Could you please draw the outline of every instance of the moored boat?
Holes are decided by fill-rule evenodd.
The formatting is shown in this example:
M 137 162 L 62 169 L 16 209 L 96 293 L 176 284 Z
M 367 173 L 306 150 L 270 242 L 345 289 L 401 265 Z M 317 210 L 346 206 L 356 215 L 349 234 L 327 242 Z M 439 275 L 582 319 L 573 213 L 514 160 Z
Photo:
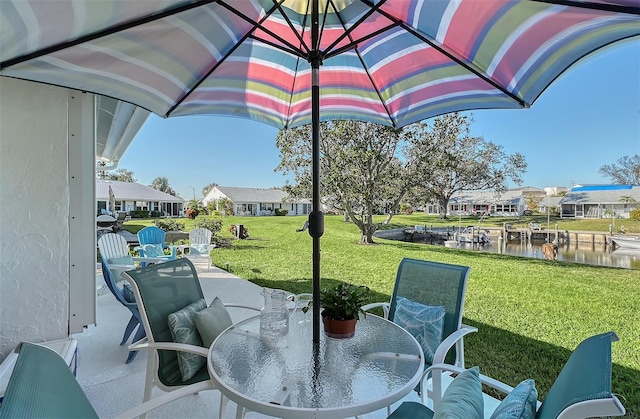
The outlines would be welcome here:
M 616 245 L 622 248 L 635 249 L 640 250 L 640 236 L 612 236 L 611 239 Z

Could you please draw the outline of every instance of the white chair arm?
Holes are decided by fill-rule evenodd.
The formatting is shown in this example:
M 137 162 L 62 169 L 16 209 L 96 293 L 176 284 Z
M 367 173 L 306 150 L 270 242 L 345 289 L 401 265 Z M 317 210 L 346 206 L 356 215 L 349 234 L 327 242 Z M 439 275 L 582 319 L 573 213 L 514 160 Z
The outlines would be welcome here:
M 140 347 L 156 350 L 155 349 L 169 350 L 192 353 L 198 355 L 202 356 L 206 358 L 208 355 L 208 348 L 192 345 L 179 343 L 169 342 L 156 342 L 152 343 L 146 343 Z M 134 344 L 129 347 L 131 351 L 131 348 Z
M 436 351 L 433 358 L 433 364 L 444 363 L 445 356 L 452 347 L 466 335 L 470 333 L 476 332 L 479 330 L 474 327 L 462 325 L 462 327 L 454 332 L 441 342 Z M 464 367 L 464 361 L 463 354 L 459 354 L 461 360 L 460 364 Z
M 370 310 L 375 308 L 382 307 L 383 309 L 383 316 L 386 320 L 388 318 L 390 306 L 390 303 L 386 302 L 379 302 L 375 303 L 371 303 L 363 306 L 360 308 L 365 312 L 370 311 Z
M 138 341 L 134 342 L 128 346 L 128 350 L 131 351 L 135 351 L 143 349 L 147 349 L 149 346 L 148 340 L 146 336 Z
M 191 385 L 182 387 L 154 398 L 150 400 L 124 412 L 117 416 L 117 419 L 126 419 L 139 417 L 152 410 L 178 399 L 188 395 L 215 388 L 215 384 L 210 380 L 206 380 Z
M 224 303 L 225 308 L 226 307 L 235 308 L 239 308 L 251 310 L 260 312 L 261 310 L 261 308 L 256 308 L 258 307 L 244 305 L 240 304 L 228 303 Z

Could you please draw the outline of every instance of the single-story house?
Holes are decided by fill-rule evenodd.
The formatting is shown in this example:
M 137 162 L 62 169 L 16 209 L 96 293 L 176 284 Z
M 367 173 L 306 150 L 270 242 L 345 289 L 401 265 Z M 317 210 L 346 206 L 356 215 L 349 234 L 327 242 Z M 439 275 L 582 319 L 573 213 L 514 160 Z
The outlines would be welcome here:
M 467 191 L 455 193 L 449 201 L 447 210 L 449 215 L 456 215 L 489 214 L 495 216 L 518 216 L 522 214 L 526 208 L 526 204 L 524 194 L 522 189 L 515 189 L 497 193 L 494 191 Z
M 561 217 L 565 218 L 629 218 L 630 211 L 640 207 L 640 186 L 628 185 L 583 185 L 574 187 L 560 200 L 561 210 Z
M 541 199 L 538 203 L 538 209 L 537 207 L 538 212 L 546 214 L 548 209 L 550 213 L 561 213 L 561 207 L 560 202 L 564 196 L 548 196 Z
M 109 188 L 110 186 L 115 197 L 115 212 L 124 211 L 128 213 L 135 210 L 146 210 L 159 213 L 162 216 L 179 216 L 183 215 L 183 211 L 184 199 L 159 191 L 148 186 L 137 183 L 107 180 L 98 180 L 96 182 L 96 194 L 97 208 L 98 212 L 106 211 L 110 208 L 109 201 Z
M 243 216 L 251 216 L 274 215 L 276 209 L 285 209 L 288 211 L 287 215 L 306 215 L 310 213 L 312 208 L 312 204 L 310 199 L 291 199 L 287 193 L 281 189 L 275 188 L 262 189 L 258 188 L 232 187 L 216 186 L 204 197 L 202 201 L 205 206 L 212 202 L 217 202 L 221 199 L 229 199 L 233 204 L 233 209 L 234 215 Z

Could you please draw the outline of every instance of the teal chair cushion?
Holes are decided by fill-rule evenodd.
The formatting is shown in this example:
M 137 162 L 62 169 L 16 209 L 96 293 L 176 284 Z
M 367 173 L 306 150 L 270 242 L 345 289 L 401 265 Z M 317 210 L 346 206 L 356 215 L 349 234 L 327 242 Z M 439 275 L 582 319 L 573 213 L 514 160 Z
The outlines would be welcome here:
M 434 419 L 482 419 L 484 416 L 484 403 L 482 393 L 482 387 L 479 375 L 479 367 L 476 366 L 466 370 L 459 374 L 451 383 L 444 393 L 439 405 L 434 413 Z
M 141 246 L 141 247 L 143 251 L 144 257 L 163 257 L 165 256 L 162 244 L 146 244 Z
M 210 248 L 210 245 L 206 244 L 191 244 L 190 247 L 190 254 L 206 255 Z
M 490 419 L 535 419 L 538 395 L 534 380 L 528 379 L 518 384 L 508 396 L 501 402 L 492 415 Z
M 226 308 L 221 300 L 217 296 L 208 307 L 196 313 L 195 314 L 195 324 L 202 340 L 203 346 L 209 348 L 218 335 L 227 328 L 232 325 L 232 320 Z
M 126 256 L 117 257 L 113 258 L 109 258 L 107 261 L 108 264 L 123 265 L 134 265 L 134 262 L 132 256 L 128 255 Z
M 412 301 L 406 298 L 398 296 L 396 302 L 396 309 L 393 321 L 414 336 L 422 348 L 425 355 L 425 360 L 428 364 L 432 364 L 434 355 L 443 338 L 443 329 L 445 314 L 445 308 L 441 306 L 431 306 Z
M 174 342 L 187 344 L 197 346 L 203 346 L 202 341 L 196 327 L 195 320 L 195 314 L 199 311 L 207 307 L 205 299 L 203 298 L 173 313 L 169 314 L 168 318 L 169 328 Z M 194 376 L 198 370 L 205 365 L 205 358 L 192 353 L 182 352 L 177 353 L 178 364 L 183 381 L 188 380 Z
M 433 418 L 434 413 L 430 409 L 424 405 L 418 402 L 403 402 L 400 406 L 387 417 L 387 419 L 429 419 Z

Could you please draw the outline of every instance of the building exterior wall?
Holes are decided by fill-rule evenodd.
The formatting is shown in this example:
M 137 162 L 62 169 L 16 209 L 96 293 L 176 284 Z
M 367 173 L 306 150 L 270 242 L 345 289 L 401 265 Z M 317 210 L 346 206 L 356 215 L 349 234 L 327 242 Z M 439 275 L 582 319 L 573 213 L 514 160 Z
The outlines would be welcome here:
M 70 164 L 70 145 L 69 124 L 76 124 L 69 116 L 70 90 L 0 77 L 0 199 L 7 204 L 0 206 L 0 361 L 21 341 L 42 341 L 67 337 L 71 331 L 70 313 L 71 297 L 91 299 L 77 294 L 71 285 L 73 275 L 81 277 L 87 263 L 92 266 L 90 284 L 95 299 L 95 260 L 83 261 L 77 266 L 70 249 L 80 245 L 76 240 L 86 234 L 86 225 L 89 221 L 95 249 L 95 201 L 92 195 L 88 200 L 89 216 L 83 207 L 72 212 L 70 208 L 74 202 L 81 204 L 78 194 L 83 190 L 85 182 L 79 178 L 87 176 L 90 183 L 95 184 L 94 157 L 88 164 L 89 174 L 81 164 Z M 81 126 L 75 135 L 81 136 L 84 131 Z M 78 312 L 78 319 L 84 319 L 84 314 Z M 85 248 L 91 249 L 90 243 L 85 243 Z

